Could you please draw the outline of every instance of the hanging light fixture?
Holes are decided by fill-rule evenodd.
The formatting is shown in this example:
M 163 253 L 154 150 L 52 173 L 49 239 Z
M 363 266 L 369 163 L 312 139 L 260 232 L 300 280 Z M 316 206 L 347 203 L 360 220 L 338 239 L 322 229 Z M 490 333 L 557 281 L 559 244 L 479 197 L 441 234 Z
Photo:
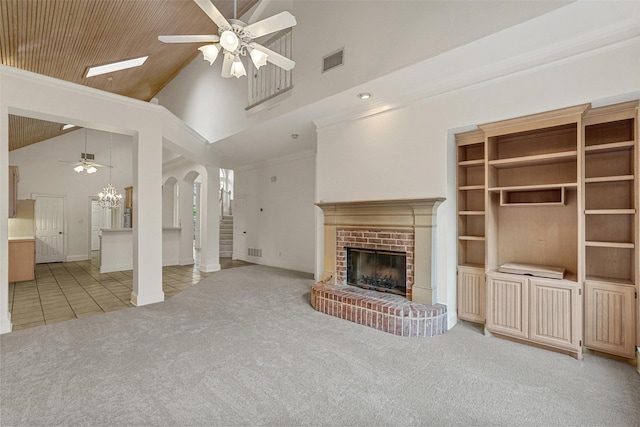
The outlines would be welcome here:
M 251 49 L 250 51 L 250 55 L 253 63 L 257 69 L 267 64 L 267 61 L 268 55 L 261 51 L 256 49 Z
M 73 169 L 76 173 L 81 173 L 84 171 L 88 174 L 92 174 L 97 172 L 97 168 L 93 165 L 97 164 L 92 160 L 92 155 L 87 155 L 87 130 L 85 127 L 84 132 L 84 140 L 85 146 L 84 153 L 81 154 L 81 158 L 79 162 L 80 163 L 76 163 Z
M 117 208 L 121 205 L 122 195 L 118 193 L 117 188 L 111 184 L 112 155 L 112 134 L 110 131 L 109 134 L 109 183 L 99 194 L 99 204 L 102 208 L 106 208 L 110 209 Z M 111 90 L 113 86 L 112 77 L 107 78 L 111 84 Z
M 205 45 L 198 48 L 202 53 L 205 60 L 207 60 L 211 65 L 215 61 L 217 57 L 220 50 L 219 46 L 215 44 L 208 44 L 210 45 Z
M 237 78 L 239 78 L 243 76 L 246 76 L 246 72 L 245 68 L 243 64 L 238 56 L 235 56 L 231 69 L 231 75 Z
M 287 71 L 294 68 L 295 62 L 279 53 L 271 50 L 254 41 L 260 37 L 293 27 L 297 23 L 295 18 L 290 12 L 282 12 L 265 19 L 253 23 L 253 17 L 259 16 L 264 8 L 262 4 L 254 10 L 248 24 L 237 19 L 238 0 L 234 0 L 234 19 L 227 20 L 210 0 L 193 0 L 202 9 L 217 26 L 219 35 L 158 35 L 158 40 L 164 43 L 185 43 L 200 42 L 213 43 L 198 48 L 202 53 L 204 59 L 212 65 L 221 52 L 223 57 L 221 73 L 222 77 L 227 78 L 233 76 L 237 78 L 247 75 L 245 67 L 242 62 L 242 57 L 249 55 L 257 70 L 268 62 Z

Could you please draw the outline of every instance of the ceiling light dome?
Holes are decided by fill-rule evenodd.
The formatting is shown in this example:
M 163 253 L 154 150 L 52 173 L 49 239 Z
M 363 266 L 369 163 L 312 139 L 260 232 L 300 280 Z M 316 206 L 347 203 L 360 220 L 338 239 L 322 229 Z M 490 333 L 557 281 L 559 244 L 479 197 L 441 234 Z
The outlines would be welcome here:
M 250 53 L 250 55 L 254 65 L 255 65 L 256 69 L 258 69 L 262 66 L 266 65 L 268 55 L 261 51 L 256 49 L 252 49 Z
M 235 78 L 239 78 L 243 76 L 246 76 L 246 71 L 244 66 L 239 57 L 236 56 L 233 62 L 231 69 L 231 75 L 237 77 Z
M 215 61 L 217 57 L 220 50 L 219 46 L 215 44 L 211 44 L 209 45 L 205 45 L 198 48 L 201 52 L 202 52 L 204 60 L 208 61 L 211 65 Z
M 239 45 L 239 40 L 237 36 L 232 30 L 227 30 L 222 32 L 220 36 L 220 43 L 224 49 L 230 52 L 235 52 Z

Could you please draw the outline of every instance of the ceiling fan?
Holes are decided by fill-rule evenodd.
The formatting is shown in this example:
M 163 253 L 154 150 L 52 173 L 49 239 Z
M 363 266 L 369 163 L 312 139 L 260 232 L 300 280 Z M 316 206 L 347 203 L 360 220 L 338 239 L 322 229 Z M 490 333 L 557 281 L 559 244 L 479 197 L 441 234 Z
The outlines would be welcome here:
M 87 153 L 87 130 L 85 127 L 84 143 L 85 141 L 85 149 L 83 153 L 81 153 L 80 160 L 77 162 L 63 160 L 59 160 L 59 162 L 66 163 L 71 163 L 75 172 L 80 173 L 84 171 L 88 174 L 92 174 L 97 172 L 97 168 L 101 168 L 106 167 L 111 168 L 111 165 L 106 165 L 100 164 L 94 161 L 94 154 Z
M 246 76 L 246 71 L 239 57 L 249 55 L 257 69 L 269 62 L 286 70 L 291 70 L 295 65 L 294 61 L 263 46 L 252 40 L 296 25 L 296 18 L 290 13 L 285 11 L 260 21 L 253 23 L 253 19 L 264 9 L 265 0 L 260 4 L 249 20 L 248 24 L 236 19 L 227 20 L 218 10 L 210 0 L 193 0 L 209 17 L 218 27 L 219 35 L 164 35 L 158 36 L 158 40 L 165 43 L 182 43 L 211 42 L 199 48 L 204 58 L 212 64 L 222 50 L 223 60 L 221 76 L 225 78 Z M 235 0 L 234 5 L 237 12 L 237 0 Z

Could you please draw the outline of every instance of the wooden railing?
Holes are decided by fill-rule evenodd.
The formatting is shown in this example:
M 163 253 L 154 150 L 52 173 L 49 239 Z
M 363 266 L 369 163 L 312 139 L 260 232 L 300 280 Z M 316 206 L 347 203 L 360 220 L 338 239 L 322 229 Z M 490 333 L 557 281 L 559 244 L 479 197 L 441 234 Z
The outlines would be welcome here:
M 255 107 L 266 101 L 275 97 L 293 88 L 292 77 L 292 70 L 288 71 L 269 63 L 257 70 L 251 61 L 248 61 L 249 65 L 248 76 L 248 105 L 247 110 Z M 292 58 L 292 32 L 290 28 L 275 35 L 274 37 L 262 44 L 269 49 L 288 58 Z

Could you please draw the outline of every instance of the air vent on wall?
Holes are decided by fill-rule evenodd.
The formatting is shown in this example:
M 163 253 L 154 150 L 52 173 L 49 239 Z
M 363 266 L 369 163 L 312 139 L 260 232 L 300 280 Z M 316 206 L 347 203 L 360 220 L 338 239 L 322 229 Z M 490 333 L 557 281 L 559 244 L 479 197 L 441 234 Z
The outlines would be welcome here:
M 262 251 L 263 250 L 259 249 L 248 248 L 248 256 L 258 257 L 262 257 Z
M 335 68 L 344 64 L 344 48 L 339 50 L 328 55 L 323 58 L 323 66 L 322 71 L 323 73 Z
M 95 160 L 95 154 L 87 153 L 81 153 L 81 159 L 86 160 Z

